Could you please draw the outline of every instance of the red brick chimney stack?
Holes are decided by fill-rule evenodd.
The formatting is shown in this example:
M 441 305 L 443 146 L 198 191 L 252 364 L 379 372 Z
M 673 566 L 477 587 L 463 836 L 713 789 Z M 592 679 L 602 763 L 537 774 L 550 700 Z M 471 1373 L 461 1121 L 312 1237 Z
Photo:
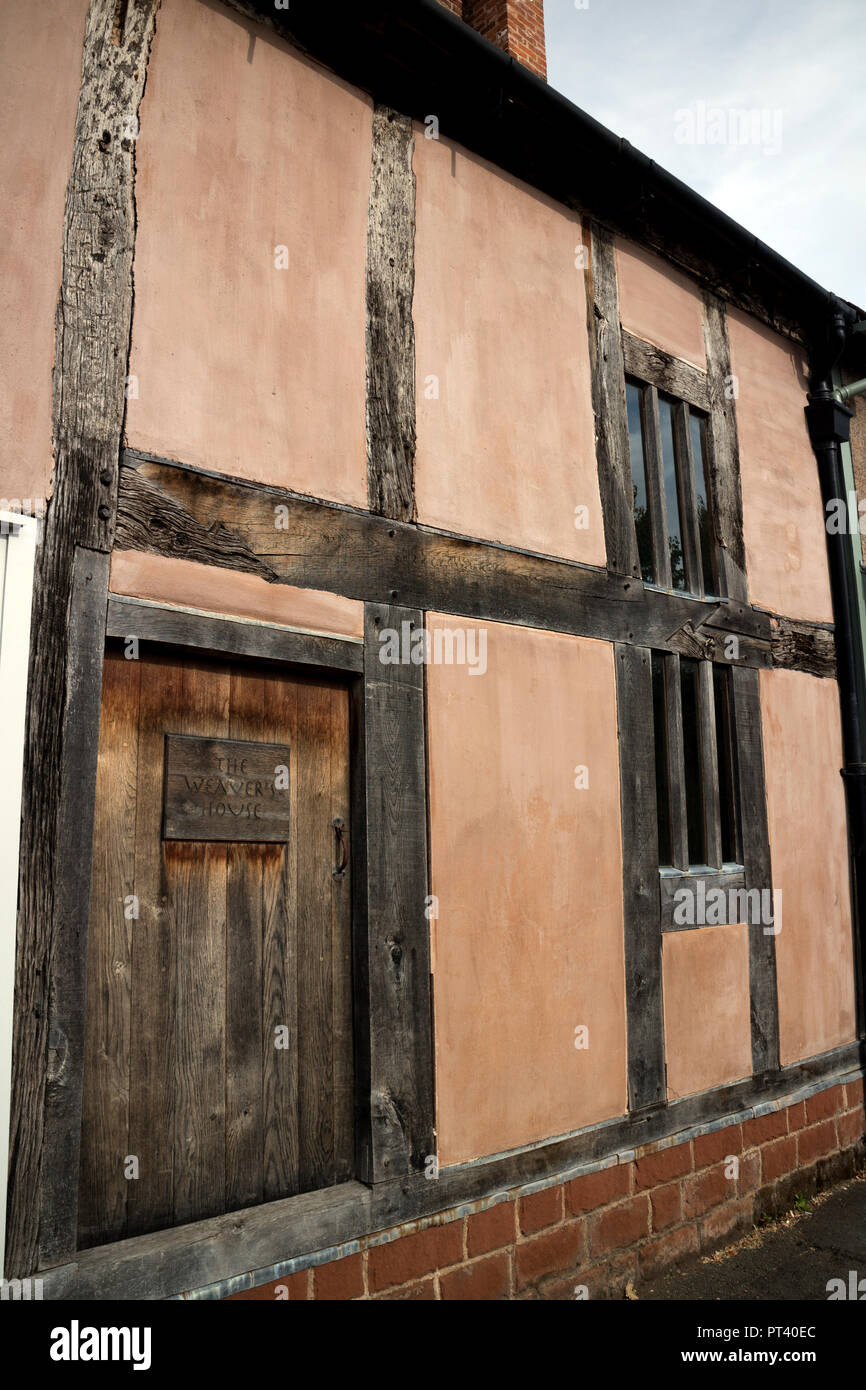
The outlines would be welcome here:
M 498 46 L 545 80 L 547 75 L 543 9 L 543 0 L 439 0 L 445 7 L 461 18 L 483 36 Z

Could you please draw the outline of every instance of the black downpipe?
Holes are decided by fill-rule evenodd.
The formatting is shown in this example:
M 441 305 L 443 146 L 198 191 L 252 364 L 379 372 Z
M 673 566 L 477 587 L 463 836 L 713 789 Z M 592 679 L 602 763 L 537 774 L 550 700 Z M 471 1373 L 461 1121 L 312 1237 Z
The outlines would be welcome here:
M 863 654 L 857 588 L 859 577 L 852 562 L 850 540 L 843 527 L 832 533 L 827 529 L 827 549 L 834 618 L 837 673 L 840 695 L 844 766 L 841 771 L 845 788 L 851 870 L 857 988 L 858 1033 L 862 1033 L 866 1008 L 866 980 L 862 974 L 866 955 L 866 760 L 864 756 Z M 840 498 L 844 503 L 843 516 L 848 514 L 841 445 L 849 441 L 852 410 L 835 400 L 832 373 L 845 345 L 847 313 L 837 301 L 832 310 L 827 343 L 813 355 L 810 386 L 805 411 L 812 446 L 817 460 L 826 517 L 828 504 Z

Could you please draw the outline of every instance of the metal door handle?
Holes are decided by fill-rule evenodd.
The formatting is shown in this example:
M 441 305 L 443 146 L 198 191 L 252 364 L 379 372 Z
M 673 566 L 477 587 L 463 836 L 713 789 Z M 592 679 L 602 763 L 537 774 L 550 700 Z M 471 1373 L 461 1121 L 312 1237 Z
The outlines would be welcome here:
M 332 876 L 339 877 L 343 875 L 348 863 L 348 846 L 344 831 L 344 821 L 338 817 L 333 819 L 332 824 L 335 833 L 336 847 L 338 855 L 338 862 L 332 870 Z

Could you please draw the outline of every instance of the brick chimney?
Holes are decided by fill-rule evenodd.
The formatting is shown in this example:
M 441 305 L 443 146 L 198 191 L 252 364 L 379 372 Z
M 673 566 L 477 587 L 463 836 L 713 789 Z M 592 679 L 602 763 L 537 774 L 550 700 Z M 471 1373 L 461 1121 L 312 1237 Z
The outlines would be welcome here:
M 547 75 L 543 9 L 543 0 L 439 0 L 442 4 L 481 34 L 545 80 Z

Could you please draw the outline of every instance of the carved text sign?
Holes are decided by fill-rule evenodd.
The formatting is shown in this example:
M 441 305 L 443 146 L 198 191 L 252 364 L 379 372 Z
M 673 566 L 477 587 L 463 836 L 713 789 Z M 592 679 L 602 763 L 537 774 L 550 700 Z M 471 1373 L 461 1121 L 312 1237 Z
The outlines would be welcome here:
M 289 833 L 288 746 L 167 734 L 165 738 L 165 763 L 163 839 L 170 840 L 285 842 Z

